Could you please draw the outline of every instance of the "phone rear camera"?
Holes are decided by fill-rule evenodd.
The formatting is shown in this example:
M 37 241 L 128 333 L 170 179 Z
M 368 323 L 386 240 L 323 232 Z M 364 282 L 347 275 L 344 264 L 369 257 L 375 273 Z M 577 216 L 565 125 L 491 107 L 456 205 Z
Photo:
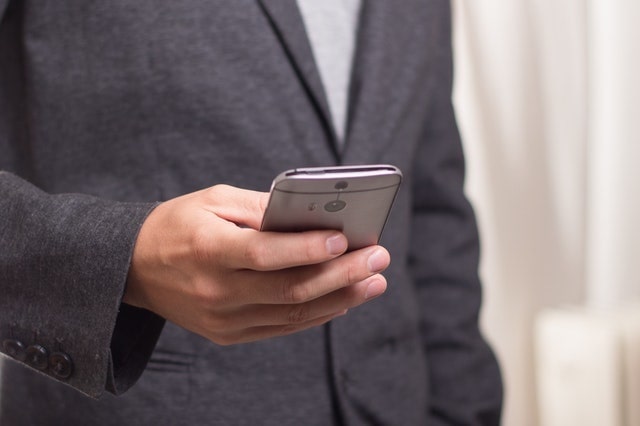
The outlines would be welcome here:
M 325 204 L 324 209 L 329 212 L 337 212 L 345 208 L 347 203 L 341 200 L 335 200 L 329 202 Z

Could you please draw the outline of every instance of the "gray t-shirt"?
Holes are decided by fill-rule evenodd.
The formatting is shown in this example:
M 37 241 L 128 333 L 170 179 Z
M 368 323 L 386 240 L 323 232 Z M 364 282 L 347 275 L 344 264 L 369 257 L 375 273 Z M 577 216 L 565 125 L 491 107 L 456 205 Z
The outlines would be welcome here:
M 340 144 L 345 140 L 349 88 L 361 2 L 360 0 L 297 0 L 303 19 L 328 100 L 330 111 Z

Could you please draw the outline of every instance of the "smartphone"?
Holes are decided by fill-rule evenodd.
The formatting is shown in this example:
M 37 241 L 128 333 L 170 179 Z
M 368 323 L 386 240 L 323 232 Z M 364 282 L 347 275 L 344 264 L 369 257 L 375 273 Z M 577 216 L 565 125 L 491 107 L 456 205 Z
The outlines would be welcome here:
M 378 243 L 402 180 L 402 172 L 394 165 L 376 164 L 370 165 L 300 168 L 286 171 L 277 176 L 272 183 L 269 202 L 264 215 L 261 227 L 261 231 L 296 232 L 309 230 L 330 229 L 341 231 L 347 238 L 349 251 Z

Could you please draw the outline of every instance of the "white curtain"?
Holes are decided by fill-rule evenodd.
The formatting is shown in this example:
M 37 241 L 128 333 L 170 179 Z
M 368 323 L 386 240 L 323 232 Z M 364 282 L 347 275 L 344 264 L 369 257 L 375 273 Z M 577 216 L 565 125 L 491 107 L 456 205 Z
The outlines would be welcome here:
M 536 397 L 533 326 L 537 314 L 545 308 L 578 304 L 596 310 L 640 299 L 640 2 L 636 0 L 454 0 L 454 39 L 456 74 L 455 102 L 465 145 L 468 166 L 467 191 L 477 211 L 483 244 L 481 272 L 485 283 L 484 329 L 500 358 L 506 382 L 505 425 L 525 426 L 539 424 Z

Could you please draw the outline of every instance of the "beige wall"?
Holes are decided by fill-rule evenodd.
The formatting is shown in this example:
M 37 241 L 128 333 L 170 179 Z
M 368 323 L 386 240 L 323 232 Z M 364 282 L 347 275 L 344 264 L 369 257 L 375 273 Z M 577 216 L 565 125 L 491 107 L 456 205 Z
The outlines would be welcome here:
M 543 308 L 574 304 L 606 307 L 640 296 L 638 252 L 640 205 L 640 173 L 635 165 L 640 159 L 640 92 L 638 52 L 640 4 L 634 0 L 535 0 L 454 0 L 456 80 L 455 100 L 468 161 L 468 192 L 477 210 L 483 242 L 482 273 L 487 291 L 482 323 L 501 360 L 506 381 L 505 425 L 537 425 L 533 328 L 535 317 Z

